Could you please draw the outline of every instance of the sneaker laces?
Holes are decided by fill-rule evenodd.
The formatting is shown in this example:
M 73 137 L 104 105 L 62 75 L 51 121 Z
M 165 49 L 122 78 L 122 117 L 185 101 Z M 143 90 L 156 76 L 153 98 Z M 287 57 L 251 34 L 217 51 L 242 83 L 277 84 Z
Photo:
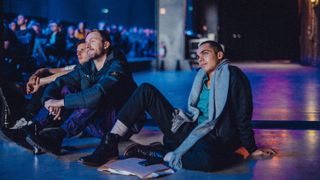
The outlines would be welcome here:
M 164 157 L 164 155 L 159 151 L 151 149 L 150 150 L 148 149 L 137 149 L 137 153 L 139 153 L 144 156 L 148 157 L 155 158 L 163 159 Z
M 32 121 L 27 121 L 23 116 L 22 118 L 18 120 L 14 126 L 8 129 L 20 129 L 24 127 L 25 126 L 33 124 L 32 123 Z
M 137 157 L 149 159 L 148 158 L 154 159 L 163 160 L 165 154 L 166 154 L 162 144 L 158 142 L 154 143 L 152 143 L 149 145 L 132 144 L 131 146 L 127 147 L 127 148 L 124 153 L 124 156 L 131 157 Z M 133 154 L 131 155 L 129 154 L 133 152 Z

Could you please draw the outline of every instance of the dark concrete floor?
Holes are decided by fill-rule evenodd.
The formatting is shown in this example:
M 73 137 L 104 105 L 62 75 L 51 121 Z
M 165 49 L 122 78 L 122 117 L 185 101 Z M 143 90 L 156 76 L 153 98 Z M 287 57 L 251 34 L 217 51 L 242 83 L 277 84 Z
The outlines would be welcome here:
M 320 70 L 315 68 L 306 67 L 292 64 L 259 64 L 238 64 L 245 72 L 248 76 L 252 85 L 255 109 L 253 119 L 259 121 L 297 122 L 295 126 L 300 126 L 299 130 L 275 129 L 255 129 L 257 143 L 261 146 L 271 147 L 275 149 L 279 152 L 277 156 L 269 160 L 249 160 L 226 170 L 213 173 L 208 173 L 182 170 L 173 175 L 165 177 L 165 179 L 260 179 L 319 179 L 320 175 L 319 167 L 320 167 L 320 130 L 311 130 L 299 124 L 307 122 L 319 122 L 320 110 Z M 69 139 L 64 142 L 64 145 L 73 146 L 78 148 L 62 156 L 58 157 L 46 154 L 35 156 L 28 151 L 0 136 L 0 179 L 118 179 L 138 179 L 134 177 L 130 177 L 114 175 L 107 175 L 98 171 L 94 168 L 84 166 L 75 161 L 80 157 L 93 151 L 99 140 L 94 138 Z M 185 108 L 188 95 L 196 71 L 183 71 L 181 72 L 143 72 L 135 73 L 135 78 L 138 83 L 149 82 L 158 87 L 174 106 Z M 161 140 L 161 135 L 157 129 L 149 126 L 142 131 L 139 135 L 132 137 L 134 141 L 144 144 Z M 120 150 L 121 151 L 132 142 L 121 143 Z M 270 124 L 274 127 L 277 124 Z

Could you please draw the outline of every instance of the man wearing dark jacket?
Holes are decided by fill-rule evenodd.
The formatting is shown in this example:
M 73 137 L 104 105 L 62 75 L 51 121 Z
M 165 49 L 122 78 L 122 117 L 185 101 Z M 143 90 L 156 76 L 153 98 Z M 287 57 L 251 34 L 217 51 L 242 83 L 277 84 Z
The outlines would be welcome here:
M 47 38 L 47 41 L 44 47 L 44 50 L 47 57 L 48 59 L 50 55 L 51 56 L 59 57 L 63 56 L 65 50 L 66 44 L 66 40 L 64 35 L 62 31 L 61 33 L 61 25 L 59 21 L 50 20 L 49 25 L 51 32 Z
M 103 139 L 98 147 L 93 154 L 79 159 L 85 164 L 98 166 L 106 162 L 111 159 L 118 157 L 118 144 L 119 138 L 127 133 L 128 128 L 138 121 L 134 118 L 146 110 L 157 123 L 164 136 L 164 148 L 154 147 L 158 151 L 152 151 L 152 147 L 148 148 L 141 146 L 133 146 L 126 151 L 126 154 L 137 157 L 160 159 L 168 162 L 170 166 L 176 169 L 182 168 L 205 171 L 212 171 L 224 168 L 250 156 L 248 155 L 267 157 L 271 157 L 276 153 L 271 149 L 257 149 L 251 124 L 252 110 L 252 96 L 249 81 L 241 70 L 234 66 L 229 65 L 228 60 L 224 58 L 223 50 L 218 42 L 210 41 L 202 42 L 197 51 L 198 58 L 201 69 L 197 74 L 193 83 L 188 102 L 188 112 L 184 112 L 179 109 L 175 109 L 155 87 L 149 84 L 143 84 L 136 90 L 118 114 L 118 119 L 109 134 Z
M 49 113 L 53 115 L 55 119 L 59 119 L 63 110 L 68 111 L 72 110 L 73 112 L 67 120 L 57 129 L 42 132 L 38 135 L 28 135 L 27 140 L 31 145 L 39 147 L 43 150 L 51 152 L 55 154 L 60 154 L 61 145 L 64 138 L 73 136 L 80 132 L 86 127 L 93 123 L 95 119 L 91 117 L 102 112 L 106 109 L 113 109 L 117 112 L 136 88 L 136 84 L 133 79 L 132 75 L 125 57 L 121 52 L 111 47 L 110 39 L 107 33 L 103 31 L 91 31 L 86 38 L 87 52 L 90 59 L 89 61 L 68 74 L 58 78 L 46 88 L 42 98 L 42 102 Z M 61 97 L 60 92 L 63 87 L 66 87 L 73 92 Z M 108 121 L 112 121 L 113 112 L 109 117 Z M 84 118 L 78 118 L 78 114 L 84 115 Z M 104 133 L 108 130 L 102 127 Z

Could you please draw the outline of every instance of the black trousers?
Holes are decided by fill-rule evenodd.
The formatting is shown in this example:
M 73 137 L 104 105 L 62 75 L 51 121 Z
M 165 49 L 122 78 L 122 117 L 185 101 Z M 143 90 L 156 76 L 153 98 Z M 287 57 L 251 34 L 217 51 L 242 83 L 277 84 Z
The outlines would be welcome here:
M 28 103 L 26 107 L 26 112 L 25 117 L 27 120 L 31 120 L 34 115 L 36 115 L 43 106 L 41 102 L 41 98 L 45 89 L 46 85 L 45 87 L 40 87 L 38 91 L 33 94 L 32 97 Z
M 197 122 L 193 123 L 186 123 L 180 127 L 178 131 L 174 134 L 171 130 L 174 108 L 162 94 L 152 85 L 145 83 L 139 86 L 120 111 L 118 115 L 119 120 L 128 127 L 130 127 L 139 120 L 137 117 L 146 111 L 147 111 L 156 122 L 164 135 L 164 146 L 169 151 L 175 150 L 189 134 L 197 124 Z M 222 169 L 239 161 L 243 158 L 242 157 L 222 147 L 223 146 L 216 137 L 213 132 L 211 132 L 200 140 L 190 149 L 183 155 L 182 160 L 183 168 L 195 170 L 208 171 L 212 171 Z

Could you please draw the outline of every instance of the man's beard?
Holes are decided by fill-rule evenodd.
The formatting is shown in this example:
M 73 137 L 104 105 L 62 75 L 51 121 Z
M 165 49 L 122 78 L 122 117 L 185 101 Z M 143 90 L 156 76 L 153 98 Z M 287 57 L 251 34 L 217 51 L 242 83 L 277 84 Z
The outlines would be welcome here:
M 94 50 L 89 50 L 88 53 L 89 58 L 92 59 L 96 59 L 100 57 L 104 54 L 104 51 L 100 51 L 98 52 Z

